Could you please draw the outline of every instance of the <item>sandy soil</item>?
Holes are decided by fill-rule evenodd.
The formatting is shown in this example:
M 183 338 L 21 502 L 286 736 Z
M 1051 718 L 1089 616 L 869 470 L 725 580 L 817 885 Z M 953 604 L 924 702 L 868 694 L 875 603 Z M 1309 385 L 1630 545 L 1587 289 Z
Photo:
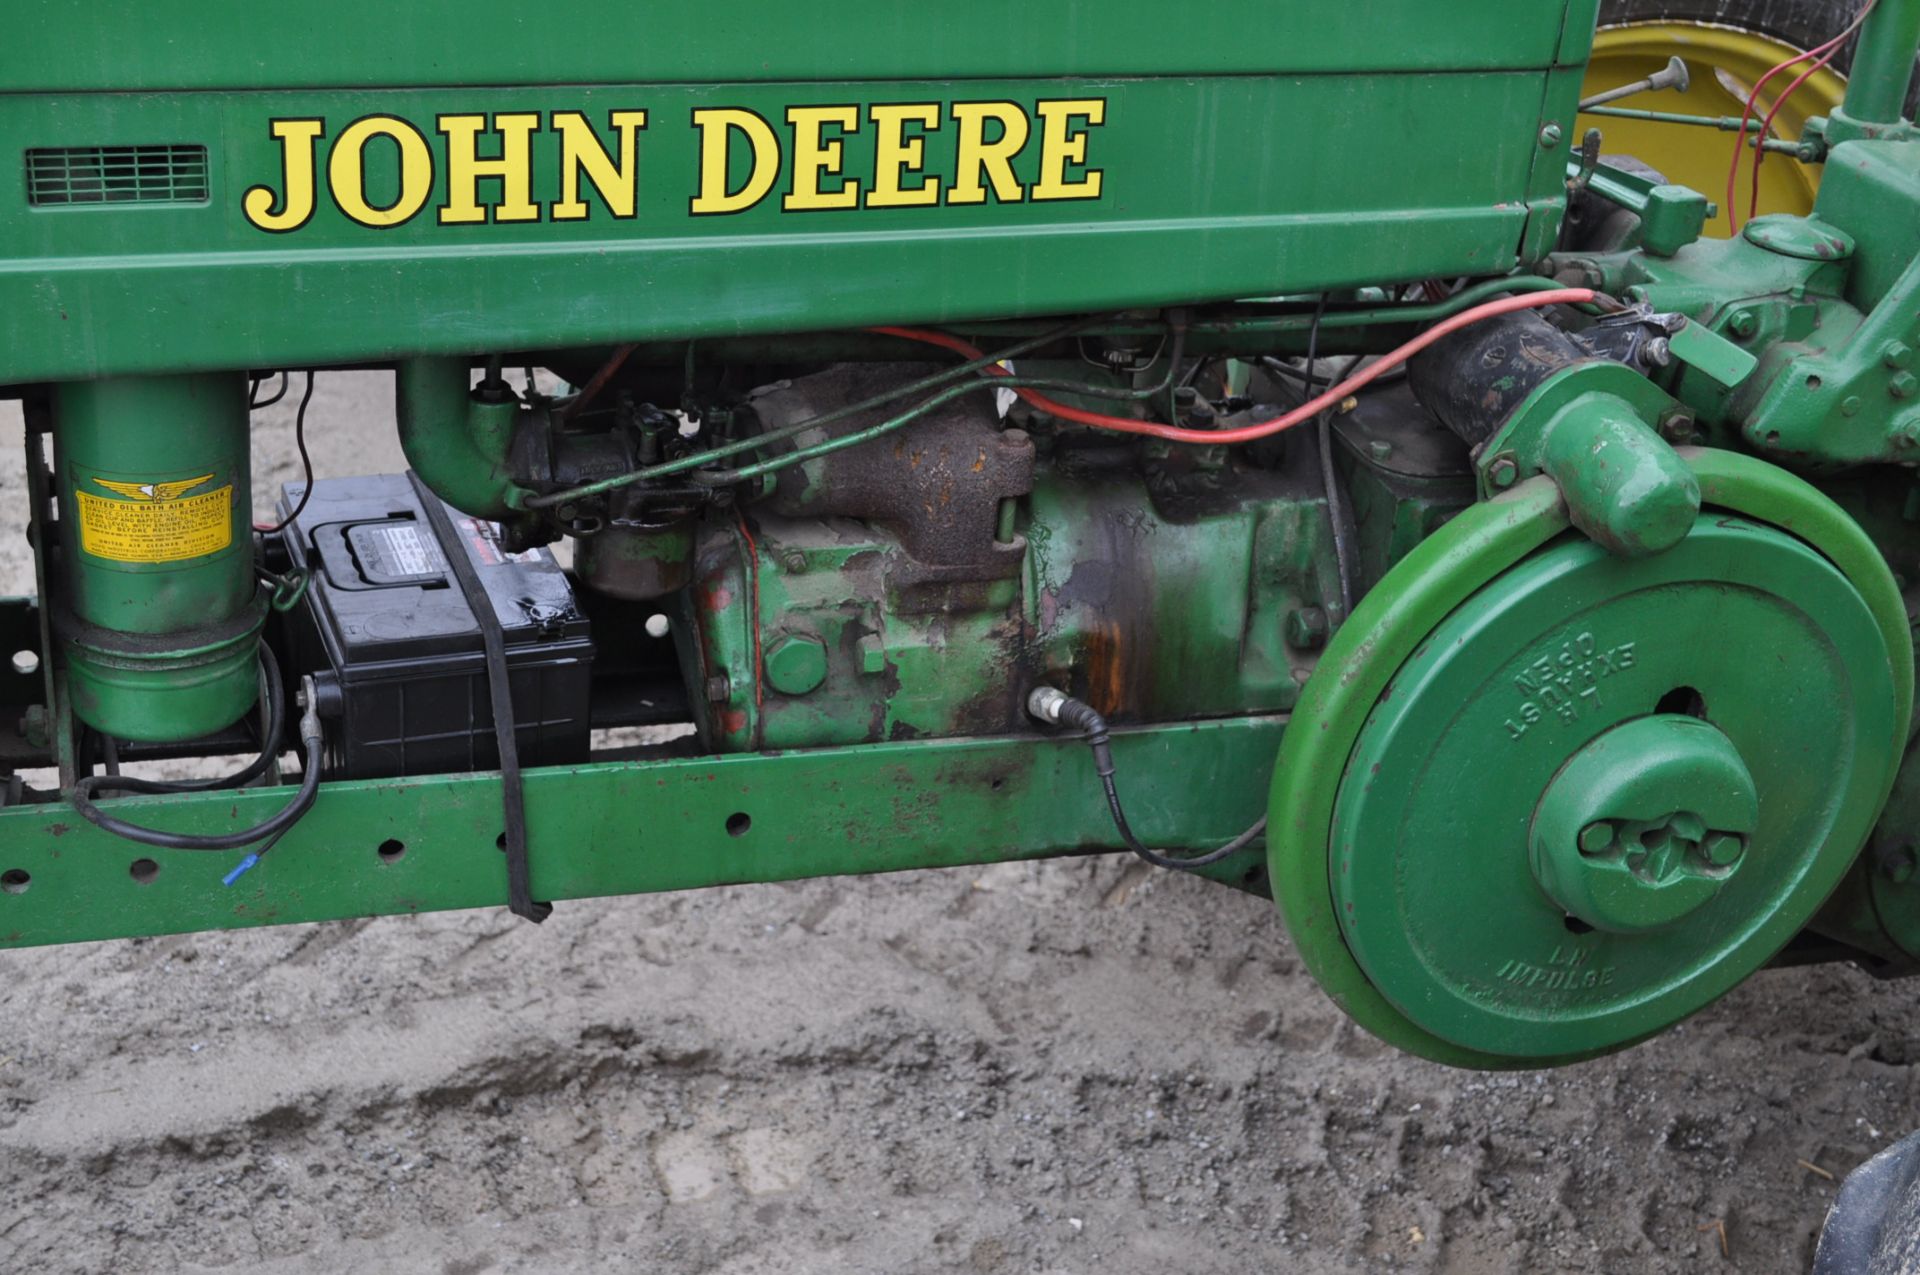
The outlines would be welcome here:
M 1459 1073 L 1393 1054 L 1347 1024 L 1300 967 L 1269 905 L 1114 858 L 561 905 L 543 928 L 491 911 L 9 952 L 0 1002 L 0 1271 L 346 1271 L 973 1272 L 1520 1271 L 1801 1272 L 1834 1185 L 1800 1161 L 1840 1174 L 1920 1121 L 1915 989 L 1836 968 L 1764 974 L 1681 1029 L 1625 1055 L 1548 1074 Z M 397 469 L 384 377 L 323 376 L 309 426 L 322 473 Z M 292 395 L 256 427 L 258 489 L 290 478 Z M 0 500 L 18 509 L 17 414 L 0 415 Z M 31 588 L 24 554 L 8 534 L 7 587 Z

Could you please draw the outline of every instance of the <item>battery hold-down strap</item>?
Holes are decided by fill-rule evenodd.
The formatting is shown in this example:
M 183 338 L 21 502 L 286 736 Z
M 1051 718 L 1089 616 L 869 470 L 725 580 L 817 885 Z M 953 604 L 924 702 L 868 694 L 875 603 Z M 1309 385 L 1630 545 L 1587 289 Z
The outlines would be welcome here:
M 523 787 L 517 751 L 517 737 L 503 631 L 493 603 L 442 502 L 411 469 L 407 474 L 436 538 L 481 632 L 502 781 L 509 904 L 512 913 L 537 924 L 552 913 L 552 904 L 533 900 L 531 893 Z

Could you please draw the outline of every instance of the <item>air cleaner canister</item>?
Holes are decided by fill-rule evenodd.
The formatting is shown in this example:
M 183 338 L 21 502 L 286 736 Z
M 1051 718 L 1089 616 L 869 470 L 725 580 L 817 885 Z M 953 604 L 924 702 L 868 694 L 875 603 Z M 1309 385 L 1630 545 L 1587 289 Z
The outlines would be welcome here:
M 257 700 L 256 646 L 267 603 L 255 574 L 251 529 L 247 378 L 230 373 L 117 378 L 60 384 L 55 396 L 55 484 L 60 513 L 54 621 L 63 646 L 73 711 L 82 721 L 113 738 L 149 741 L 189 740 L 228 726 Z

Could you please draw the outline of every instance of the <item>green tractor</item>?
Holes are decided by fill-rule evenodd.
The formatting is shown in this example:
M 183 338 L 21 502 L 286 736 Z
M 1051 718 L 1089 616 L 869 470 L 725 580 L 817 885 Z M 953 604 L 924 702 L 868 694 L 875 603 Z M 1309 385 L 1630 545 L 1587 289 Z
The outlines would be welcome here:
M 1681 1021 L 1769 963 L 1845 960 L 1887 976 L 1920 971 L 1920 765 L 1909 764 L 1920 533 L 1920 137 L 1911 121 L 1920 0 L 1741 27 L 1716 9 L 1574 0 L 1341 3 L 1053 3 L 598 6 L 590 23 L 526 23 L 511 5 L 151 3 L 112 15 L 30 0 L 13 13 L 0 87 L 0 393 L 23 402 L 37 597 L 1 601 L 0 943 L 18 946 L 503 904 L 533 922 L 573 897 L 1120 852 L 1274 899 L 1304 961 L 1348 1015 L 1400 1049 L 1463 1067 L 1547 1067 L 1623 1048 Z M 305 476 L 275 495 L 249 488 L 250 415 L 265 402 L 301 395 L 331 369 L 390 369 L 406 474 Z M 186 758 L 214 778 L 156 778 Z

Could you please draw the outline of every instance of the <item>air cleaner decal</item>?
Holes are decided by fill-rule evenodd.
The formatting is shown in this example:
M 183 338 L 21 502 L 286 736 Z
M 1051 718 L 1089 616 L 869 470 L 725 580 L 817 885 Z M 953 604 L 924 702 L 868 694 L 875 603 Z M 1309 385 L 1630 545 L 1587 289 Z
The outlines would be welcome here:
M 87 481 L 114 494 L 110 498 L 87 490 L 76 482 L 75 511 L 83 551 L 96 558 L 130 563 L 151 564 L 180 561 L 220 552 L 232 544 L 233 488 L 230 483 L 211 490 L 190 494 L 216 478 L 212 472 L 190 478 L 164 481 L 92 477 Z

